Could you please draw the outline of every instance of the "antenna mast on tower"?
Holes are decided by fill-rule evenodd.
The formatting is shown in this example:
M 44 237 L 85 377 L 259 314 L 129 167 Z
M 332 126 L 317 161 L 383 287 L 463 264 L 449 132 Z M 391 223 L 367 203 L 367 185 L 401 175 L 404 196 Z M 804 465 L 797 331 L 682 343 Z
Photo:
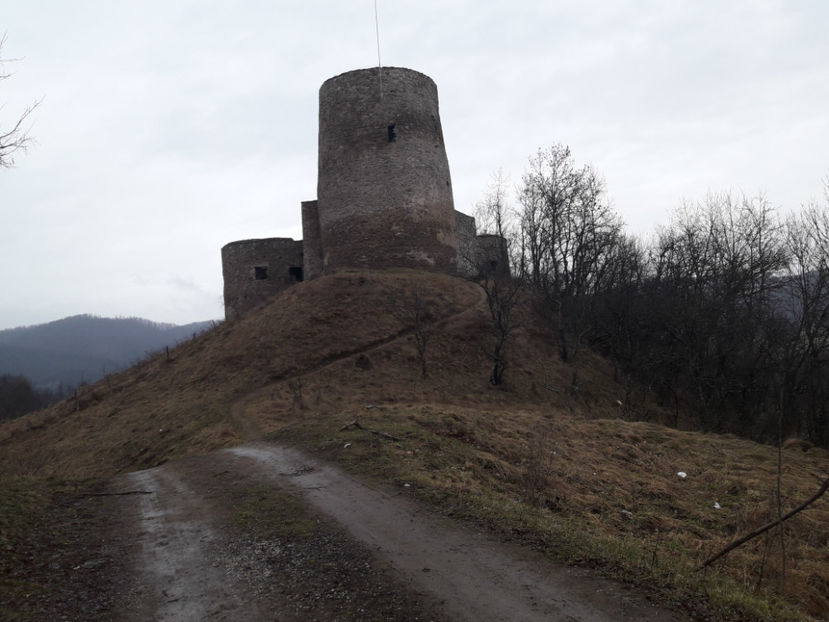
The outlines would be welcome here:
M 378 66 L 379 88 L 381 101 L 383 98 L 382 69 L 380 49 L 379 20 L 378 7 L 377 0 L 374 0 L 375 18 L 376 40 L 377 46 Z

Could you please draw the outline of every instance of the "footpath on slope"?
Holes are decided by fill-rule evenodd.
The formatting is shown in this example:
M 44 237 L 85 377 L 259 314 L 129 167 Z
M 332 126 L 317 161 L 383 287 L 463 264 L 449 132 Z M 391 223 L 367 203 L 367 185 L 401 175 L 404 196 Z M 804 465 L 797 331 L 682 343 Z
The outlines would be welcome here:
M 390 492 L 366 485 L 358 479 L 295 449 L 269 443 L 254 443 L 116 478 L 113 491 L 137 493 L 113 498 L 124 518 L 110 536 L 125 543 L 133 575 L 120 582 L 123 620 L 320 620 L 619 621 L 664 621 L 689 619 L 681 613 L 658 608 L 631 587 L 591 576 L 585 570 L 553 565 L 539 555 L 468 530 L 421 507 L 403 490 Z
M 326 369 L 358 355 L 367 355 L 407 338 L 414 333 L 413 327 L 406 327 L 392 334 L 324 358 L 314 364 L 297 371 L 281 375 L 262 387 L 252 390 L 238 398 L 233 404 L 230 411 L 230 418 L 243 442 L 252 442 L 263 437 L 262 430 L 244 413 L 250 403 L 272 391 L 277 386 L 289 381 L 301 379 Z M 476 290 L 477 301 L 453 313 L 427 322 L 423 329 L 432 332 L 445 326 L 458 318 L 480 312 L 478 308 L 486 304 L 486 296 L 483 288 Z

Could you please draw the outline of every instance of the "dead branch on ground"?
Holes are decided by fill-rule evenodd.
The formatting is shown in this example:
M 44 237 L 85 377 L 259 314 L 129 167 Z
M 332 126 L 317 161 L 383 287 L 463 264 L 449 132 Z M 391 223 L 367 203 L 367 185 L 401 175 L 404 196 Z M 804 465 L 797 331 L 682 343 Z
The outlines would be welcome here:
M 95 497 L 118 496 L 122 496 L 142 494 L 153 494 L 155 491 L 139 490 L 131 490 L 133 491 L 117 492 L 91 493 L 83 493 L 78 496 L 85 497 Z
M 366 427 L 362 425 L 355 418 L 355 420 L 341 427 L 339 431 L 344 431 L 353 428 L 363 430 L 384 438 L 398 442 L 402 440 L 401 439 L 385 432 L 374 430 Z
M 811 497 L 800 505 L 776 520 L 766 524 L 733 542 L 711 557 L 701 564 L 697 570 L 701 570 L 714 562 L 736 548 L 784 522 L 805 509 L 819 499 L 829 488 L 829 477 L 823 483 L 819 490 Z

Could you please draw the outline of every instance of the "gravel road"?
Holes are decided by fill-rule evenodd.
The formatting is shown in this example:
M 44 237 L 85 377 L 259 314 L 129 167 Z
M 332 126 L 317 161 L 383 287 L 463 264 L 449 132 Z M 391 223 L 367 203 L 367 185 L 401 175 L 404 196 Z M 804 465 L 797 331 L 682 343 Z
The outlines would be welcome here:
M 381 490 L 292 448 L 266 443 L 256 443 L 119 477 L 113 490 L 133 493 L 117 497 L 122 518 L 107 538 L 115 549 L 120 538 L 130 576 L 118 581 L 121 619 L 130 622 L 141 620 L 339 620 L 578 621 L 687 621 L 685 614 L 656 607 L 634 588 L 590 576 L 586 570 L 554 565 L 538 554 L 499 541 L 429 512 L 410 498 L 408 490 Z

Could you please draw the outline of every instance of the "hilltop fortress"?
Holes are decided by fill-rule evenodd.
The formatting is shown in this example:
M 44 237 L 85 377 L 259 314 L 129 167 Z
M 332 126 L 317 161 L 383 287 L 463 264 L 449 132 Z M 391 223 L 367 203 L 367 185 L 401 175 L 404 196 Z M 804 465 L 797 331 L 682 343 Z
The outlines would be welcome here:
M 319 93 L 319 119 L 317 199 L 301 203 L 303 239 L 277 238 L 244 240 L 229 243 L 222 248 L 225 318 L 232 319 L 295 283 L 346 268 L 369 268 L 409 267 L 473 277 L 481 273 L 509 271 L 505 240 L 496 235 L 476 235 L 475 218 L 455 211 L 450 174 L 439 114 L 437 87 L 428 76 L 409 69 L 388 67 L 351 71 L 324 81 Z

